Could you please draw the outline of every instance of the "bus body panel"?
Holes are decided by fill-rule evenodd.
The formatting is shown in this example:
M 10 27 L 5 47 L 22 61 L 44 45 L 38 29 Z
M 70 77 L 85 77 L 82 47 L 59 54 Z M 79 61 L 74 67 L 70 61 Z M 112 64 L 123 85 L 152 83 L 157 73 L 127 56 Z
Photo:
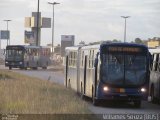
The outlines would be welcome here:
M 156 49 L 149 49 L 150 52 L 152 56 L 152 61 L 150 75 L 150 80 L 149 91 L 149 95 L 154 98 L 150 99 L 153 101 L 151 102 L 155 102 L 156 99 L 159 103 L 160 101 L 160 49 L 158 48 Z
M 113 99 L 117 100 L 117 99 L 121 100 L 132 101 L 140 101 L 143 95 L 147 95 L 148 89 L 149 80 L 148 75 L 149 77 L 149 53 L 147 47 L 141 45 L 124 43 L 120 43 L 116 44 L 117 43 L 113 43 L 111 44 L 91 45 L 87 46 L 77 47 L 75 50 L 75 47 L 68 47 L 66 50 L 66 57 L 69 61 L 69 52 L 74 52 L 76 51 L 80 54 L 77 58 L 77 63 L 78 65 L 73 68 L 70 67 L 66 68 L 67 70 L 66 76 L 67 80 L 65 83 L 70 79 L 74 79 L 75 80 L 70 80 L 70 83 L 73 89 L 79 93 L 82 91 L 84 95 L 92 98 L 94 96 L 93 93 L 94 89 L 95 91 L 95 98 L 98 99 L 109 100 Z M 144 62 L 146 68 L 142 68 L 147 71 L 143 72 L 135 73 L 137 72 L 131 72 L 131 70 L 126 71 L 129 77 L 130 74 L 134 74 L 138 75 L 139 74 L 143 74 L 144 80 L 143 78 L 144 84 L 142 85 L 132 85 L 132 87 L 128 86 L 122 86 L 120 87 L 115 85 L 111 85 L 107 83 L 105 83 L 102 79 L 102 73 L 104 64 L 102 60 L 103 56 L 103 52 L 104 52 L 103 47 L 106 47 L 106 51 L 107 49 L 111 47 L 115 47 L 117 50 L 116 46 L 120 47 L 121 49 L 126 48 L 123 50 L 131 52 L 131 53 L 132 57 L 134 55 L 132 52 L 138 52 L 137 50 L 141 50 L 140 53 L 137 54 L 140 55 L 144 56 L 144 58 L 146 62 Z M 103 88 L 106 86 L 110 88 L 108 92 L 104 92 Z M 146 91 L 147 89 L 147 92 L 142 94 L 141 88 L 145 88 Z M 124 56 L 125 54 L 119 51 L 118 55 L 121 54 Z M 69 62 L 67 62 L 66 61 L 66 66 L 69 66 Z M 95 65 L 95 61 L 97 58 L 97 66 Z M 134 78 L 135 77 L 131 78 L 128 78 L 133 80 Z M 114 49 L 110 49 L 114 51 L 116 50 Z M 114 76 L 118 76 L 115 74 L 114 72 Z M 104 53 L 107 54 L 108 56 L 108 52 Z M 80 87 L 76 89 L 75 87 L 79 87 L 78 86 Z M 124 57 L 125 59 L 128 57 Z M 130 56 L 130 53 L 126 53 L 129 54 Z
M 67 67 L 65 71 L 66 71 L 66 78 L 68 79 L 65 79 L 65 83 L 67 87 L 71 88 L 78 92 L 80 91 L 79 88 L 80 90 L 79 83 L 80 85 L 79 76 L 80 72 L 79 71 L 79 61 L 80 57 L 79 59 L 80 53 L 77 51 L 79 51 L 79 47 L 72 47 L 71 50 L 66 48 L 66 56 L 67 60 L 66 65 Z
M 85 92 L 84 90 L 84 95 L 90 97 L 92 97 L 93 87 L 94 82 L 93 84 L 95 73 L 94 62 L 95 56 L 99 48 L 99 45 L 94 45 L 90 46 L 86 46 L 82 47 L 81 52 L 81 57 L 80 62 L 81 60 L 80 75 L 80 80 L 82 84 L 82 88 L 84 88 Z M 83 65 L 82 67 L 82 63 L 84 63 Z M 86 60 L 86 64 L 85 62 Z M 86 67 L 86 71 L 85 69 Z
M 151 71 L 150 78 L 151 83 L 150 84 L 150 89 L 153 84 L 154 87 L 154 92 L 155 90 L 154 95 L 156 98 L 160 98 L 160 73 Z
M 5 65 L 6 67 L 15 68 L 33 68 L 42 67 L 46 67 L 51 64 L 50 55 L 50 48 L 46 47 L 44 47 L 38 46 L 40 47 L 35 46 L 31 46 L 17 45 L 11 45 L 6 47 L 6 52 Z M 42 52 L 45 50 L 49 50 L 45 52 L 45 54 Z M 22 57 L 21 58 L 21 59 L 18 58 Z
M 97 93 L 97 97 L 96 97 L 97 99 L 106 100 L 123 100 L 130 101 L 137 100 L 141 100 L 142 96 L 142 94 L 139 87 L 138 89 L 136 88 L 119 87 L 109 87 L 109 91 L 107 92 L 106 93 L 103 89 L 103 85 L 104 86 L 106 85 L 100 82 L 98 86 L 98 89 L 96 95 Z

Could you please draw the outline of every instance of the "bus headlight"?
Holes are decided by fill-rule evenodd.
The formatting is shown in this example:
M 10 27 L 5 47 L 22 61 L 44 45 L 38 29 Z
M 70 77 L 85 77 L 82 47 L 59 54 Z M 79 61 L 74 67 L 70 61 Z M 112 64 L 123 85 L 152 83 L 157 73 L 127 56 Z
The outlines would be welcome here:
M 5 63 L 8 64 L 7 60 Z
M 23 64 L 23 62 L 19 62 L 19 64 Z
M 146 92 L 146 89 L 145 88 L 141 88 L 141 92 L 144 92 L 142 93 Z
M 109 89 L 107 86 L 104 86 L 103 89 L 103 91 L 107 92 Z

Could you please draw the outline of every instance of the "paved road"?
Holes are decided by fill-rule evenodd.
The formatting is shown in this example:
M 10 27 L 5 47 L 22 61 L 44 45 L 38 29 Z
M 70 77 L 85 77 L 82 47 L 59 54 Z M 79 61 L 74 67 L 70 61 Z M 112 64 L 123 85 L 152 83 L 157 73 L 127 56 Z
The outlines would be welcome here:
M 142 102 L 142 107 L 140 108 L 134 108 L 132 104 L 127 104 L 116 103 L 118 104 L 112 103 L 106 104 L 102 106 L 97 107 L 93 106 L 90 99 L 86 100 L 87 103 L 88 101 L 89 107 L 89 108 L 93 113 L 98 114 L 157 114 L 159 113 L 160 115 L 160 105 L 153 104 L 145 101 Z M 20 70 L 16 69 L 18 70 L 13 70 L 15 71 L 22 74 L 28 75 L 34 77 L 40 78 L 41 79 L 46 80 L 50 79 L 50 80 L 62 85 L 63 85 L 64 78 L 64 74 L 61 72 L 55 72 L 48 70 Z
M 41 69 L 37 70 L 26 70 L 12 69 L 13 71 L 26 75 L 33 77 L 34 77 L 44 80 L 49 80 L 57 83 L 63 85 L 64 81 L 64 77 L 63 72 L 55 72 L 51 71 L 54 69 L 50 67 L 48 68 L 50 69 L 44 70 Z M 0 69 L 9 69 L 3 65 L 0 65 Z M 50 70 L 51 68 L 52 70 Z
M 32 77 L 36 77 L 43 80 L 49 80 L 62 85 L 64 84 L 64 76 L 62 72 L 54 72 L 50 70 L 43 70 L 39 69 L 41 70 L 13 70 L 19 73 L 27 75 Z
M 0 64 L 0 69 L 7 69 L 5 66 Z

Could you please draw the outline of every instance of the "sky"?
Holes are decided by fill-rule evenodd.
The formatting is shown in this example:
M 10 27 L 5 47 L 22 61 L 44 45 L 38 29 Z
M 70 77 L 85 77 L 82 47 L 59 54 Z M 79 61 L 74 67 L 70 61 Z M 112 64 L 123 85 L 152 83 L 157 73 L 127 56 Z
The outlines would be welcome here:
M 160 0 L 57 0 L 55 1 L 61 3 L 55 6 L 55 34 L 54 41 L 55 45 L 60 44 L 61 40 L 61 35 L 75 35 L 75 42 L 77 45 L 80 41 L 84 41 L 86 43 L 94 42 L 104 40 L 111 40 L 115 39 L 123 41 L 124 37 L 124 19 L 120 16 L 132 16 L 127 19 L 127 42 L 133 41 L 137 38 L 141 38 L 143 40 L 149 40 L 147 38 L 160 37 Z M 5 19 L 10 19 L 13 21 L 9 22 L 9 29 L 11 32 L 11 44 L 24 44 L 24 30 L 30 30 L 29 28 L 25 28 L 24 25 L 25 17 L 31 17 L 31 13 L 37 11 L 37 6 L 38 0 L 0 0 L 0 30 L 6 30 L 6 22 L 2 21 Z M 43 17 L 47 17 L 52 18 L 53 10 L 51 5 L 47 4 L 47 2 L 54 2 L 51 0 L 40 0 L 40 11 Z M 41 45 L 45 45 L 51 43 L 52 37 L 51 38 L 52 32 L 52 28 L 43 28 L 41 36 Z M 6 41 L 2 39 L 2 47 L 5 47 Z

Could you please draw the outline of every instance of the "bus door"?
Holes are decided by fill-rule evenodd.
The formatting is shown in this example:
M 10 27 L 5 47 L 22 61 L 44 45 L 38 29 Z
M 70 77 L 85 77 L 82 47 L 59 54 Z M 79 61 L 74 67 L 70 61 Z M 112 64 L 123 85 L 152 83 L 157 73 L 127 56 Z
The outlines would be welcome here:
M 158 86 L 159 90 L 159 94 L 158 98 L 160 99 L 160 76 L 158 80 L 159 84 L 159 88 Z
M 86 94 L 86 78 L 87 66 L 87 54 L 85 57 L 84 70 L 84 82 L 83 80 L 84 86 L 84 94 Z
M 65 84 L 67 88 L 67 84 L 68 74 L 68 55 L 66 58 L 66 71 L 65 69 L 66 74 L 65 72 L 66 76 L 65 79 L 66 77 Z
M 95 92 L 97 88 L 97 83 L 99 75 L 99 71 L 98 68 L 99 70 L 98 61 L 98 57 L 99 53 L 97 53 L 95 60 L 94 66 L 95 68 L 95 75 L 93 85 L 94 83 L 94 88 Z M 93 93 L 95 93 L 94 96 L 96 96 L 96 92 Z

